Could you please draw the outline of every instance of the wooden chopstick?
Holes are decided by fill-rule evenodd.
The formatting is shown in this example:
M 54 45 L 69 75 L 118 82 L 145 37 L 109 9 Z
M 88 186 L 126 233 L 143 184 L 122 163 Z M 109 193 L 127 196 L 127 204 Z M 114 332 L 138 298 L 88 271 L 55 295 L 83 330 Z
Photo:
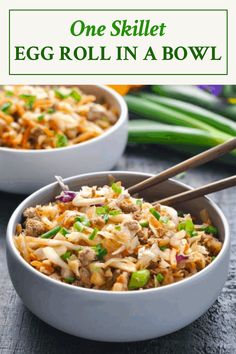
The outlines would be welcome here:
M 168 205 L 180 202 L 191 200 L 205 195 L 219 191 L 225 189 L 235 186 L 236 186 L 236 175 L 234 175 L 234 176 L 217 181 L 200 187 L 195 189 L 186 191 L 179 194 L 162 199 L 157 202 L 153 203 L 154 205 L 158 203 L 166 205 Z
M 129 193 L 134 194 L 158 184 L 187 170 L 213 160 L 236 148 L 236 137 L 230 140 L 213 148 L 207 150 L 199 154 L 180 163 L 156 175 L 128 188 Z

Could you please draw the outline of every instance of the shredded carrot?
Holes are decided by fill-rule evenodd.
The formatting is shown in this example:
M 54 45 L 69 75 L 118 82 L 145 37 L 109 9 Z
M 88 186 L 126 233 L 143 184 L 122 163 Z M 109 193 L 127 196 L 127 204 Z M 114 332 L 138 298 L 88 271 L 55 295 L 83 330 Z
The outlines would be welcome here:
M 55 132 L 54 131 L 47 128 L 48 127 L 43 127 L 43 130 L 45 134 L 49 137 L 51 137 L 55 136 Z
M 23 136 L 22 143 L 22 147 L 25 149 L 29 148 L 28 147 L 28 141 L 30 134 L 32 128 L 30 127 L 28 127 L 25 131 Z
M 151 214 L 150 219 L 150 221 L 152 225 L 158 229 L 163 229 L 163 225 L 153 216 Z
M 24 107 L 19 104 L 17 104 L 15 105 L 16 113 L 21 117 L 24 115 L 25 111 Z
M 34 108 L 47 109 L 53 106 L 53 102 L 51 100 L 47 99 L 40 99 L 36 101 L 34 105 Z
M 7 124 L 9 124 L 13 122 L 13 118 L 9 115 L 5 114 L 4 112 L 0 111 L 0 117 L 5 121 L 6 121 Z
M 34 253 L 30 253 L 30 255 L 29 255 L 31 260 L 33 261 L 37 260 L 37 258 Z
M 83 133 L 79 136 L 77 138 L 73 139 L 73 142 L 74 144 L 83 142 L 84 141 L 88 140 L 98 135 L 97 132 L 94 132 L 90 131 L 92 132 L 87 132 Z
M 30 264 L 34 267 L 39 269 L 43 264 L 42 262 L 34 260 L 34 262 L 33 260 Z

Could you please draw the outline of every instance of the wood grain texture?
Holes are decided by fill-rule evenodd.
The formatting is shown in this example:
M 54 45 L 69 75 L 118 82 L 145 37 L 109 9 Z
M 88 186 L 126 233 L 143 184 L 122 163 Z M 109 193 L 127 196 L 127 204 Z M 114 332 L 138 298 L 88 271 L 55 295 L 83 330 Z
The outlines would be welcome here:
M 14 353 L 25 354 L 58 354 L 62 353 L 111 354 L 170 354 L 174 353 L 189 354 L 195 353 L 200 354 L 204 353 L 208 354 L 236 354 L 236 192 L 232 190 L 226 190 L 211 196 L 220 206 L 229 220 L 232 234 L 232 249 L 230 270 L 227 282 L 218 299 L 206 314 L 190 325 L 175 333 L 161 338 L 143 342 L 118 344 L 94 342 L 73 337 L 65 334 L 47 325 L 38 319 L 26 309 L 15 292 L 8 275 L 5 256 L 5 232 L 8 220 L 12 212 L 24 197 L 0 193 L 0 354 Z M 162 150 L 158 147 L 138 147 L 134 146 L 128 148 L 124 156 L 115 169 L 156 173 L 180 161 L 185 157 L 176 158 L 173 153 Z M 181 180 L 193 186 L 198 186 L 235 174 L 236 169 L 212 163 L 188 172 Z M 98 319 L 98 323 L 103 319 Z

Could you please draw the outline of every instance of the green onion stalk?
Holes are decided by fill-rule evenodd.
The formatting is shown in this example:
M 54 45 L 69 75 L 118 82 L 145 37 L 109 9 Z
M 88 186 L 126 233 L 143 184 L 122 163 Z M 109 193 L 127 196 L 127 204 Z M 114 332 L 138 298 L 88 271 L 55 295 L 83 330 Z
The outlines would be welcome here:
M 140 93 L 139 97 L 143 98 L 162 106 L 172 109 L 177 112 L 181 114 L 187 115 L 192 118 L 202 122 L 217 129 L 218 130 L 233 136 L 236 136 L 236 122 L 233 121 L 223 116 L 208 110 L 192 104 L 174 99 L 166 97 L 162 97 L 154 94 L 146 93 Z
M 133 95 L 126 96 L 126 101 L 128 105 L 129 110 L 139 116 L 161 123 L 173 125 L 199 129 L 208 132 L 224 141 L 228 139 L 232 136 L 221 131 L 222 130 L 217 129 L 211 125 L 205 123 L 196 118 L 191 117 L 190 115 L 156 103 L 151 101 L 144 98 Z
M 225 142 L 236 136 L 236 123 L 227 118 L 215 113 L 188 103 L 182 102 L 175 99 L 171 99 L 144 92 L 134 95 L 127 95 L 125 99 L 128 105 L 130 112 L 134 113 L 138 118 L 129 122 L 129 143 L 157 144 L 165 145 L 180 151 L 188 153 L 196 154 L 204 150 Z M 222 159 L 225 162 L 235 165 L 236 149 Z
M 178 85 L 156 85 L 152 87 L 153 92 L 161 96 L 166 96 L 164 97 L 172 98 L 191 103 L 222 115 L 227 117 L 235 121 L 236 121 L 236 105 L 232 105 L 227 103 L 224 99 L 220 97 L 216 97 L 208 92 L 201 90 L 195 86 L 185 85 L 182 86 Z
M 183 153 L 191 154 L 195 154 L 199 153 L 204 150 L 215 146 L 224 142 L 229 139 L 222 139 L 222 137 L 218 137 L 211 133 L 197 129 L 189 128 L 185 127 L 173 126 L 167 125 L 146 120 L 133 120 L 129 122 L 129 142 L 132 143 L 151 144 L 155 144 L 164 145 L 170 148 Z M 222 161 L 235 166 L 236 149 L 222 159 Z

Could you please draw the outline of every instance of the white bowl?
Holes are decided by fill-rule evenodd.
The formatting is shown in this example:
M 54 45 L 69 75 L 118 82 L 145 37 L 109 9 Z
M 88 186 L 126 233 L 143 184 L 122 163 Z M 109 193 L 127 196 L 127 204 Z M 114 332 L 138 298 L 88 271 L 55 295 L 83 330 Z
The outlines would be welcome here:
M 120 342 L 144 340 L 164 335 L 177 330 L 189 324 L 203 314 L 215 301 L 227 278 L 230 247 L 230 240 L 228 224 L 220 209 L 207 198 L 200 198 L 195 201 L 187 202 L 183 205 L 179 205 L 180 210 L 186 210 L 197 216 L 202 208 L 207 209 L 214 225 L 219 229 L 219 236 L 223 243 L 223 247 L 216 259 L 203 270 L 189 278 L 173 284 L 154 289 L 125 292 L 113 292 L 81 288 L 62 283 L 52 279 L 34 269 L 20 255 L 14 245 L 13 238 L 15 231 L 16 224 L 20 222 L 25 208 L 50 201 L 59 193 L 58 185 L 54 183 L 36 192 L 21 203 L 11 217 L 7 231 L 7 258 L 9 271 L 14 287 L 24 303 L 34 314 L 47 323 L 58 329 L 73 335 L 100 341 L 115 341 Z M 181 183 L 171 180 L 163 183 L 158 187 L 154 187 L 142 194 L 147 200 L 151 200 L 185 190 L 189 188 Z M 72 177 L 66 180 L 72 191 L 83 185 L 105 185 L 108 181 L 108 172 L 103 172 Z M 112 172 L 115 178 L 124 182 L 127 187 L 150 176 L 146 174 L 126 172 Z
M 119 118 L 115 125 L 110 128 L 110 129 L 100 136 L 79 144 L 62 148 L 46 150 L 22 150 L 0 147 L 0 190 L 7 192 L 27 194 L 31 193 L 49 183 L 53 182 L 55 174 L 63 177 L 96 171 L 109 170 L 118 162 L 126 146 L 128 133 L 127 125 L 128 119 L 128 113 L 127 106 L 123 98 L 113 90 L 105 86 L 93 85 L 78 86 L 86 93 L 93 94 L 98 98 L 104 98 L 110 105 L 118 110 L 119 114 Z

